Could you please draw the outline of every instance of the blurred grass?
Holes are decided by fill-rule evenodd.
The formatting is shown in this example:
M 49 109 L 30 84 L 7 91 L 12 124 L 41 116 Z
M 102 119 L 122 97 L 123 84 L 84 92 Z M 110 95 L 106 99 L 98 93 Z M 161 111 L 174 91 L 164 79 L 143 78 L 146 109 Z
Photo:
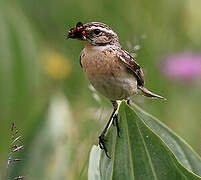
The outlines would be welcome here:
M 127 41 L 133 42 L 134 37 L 146 34 L 146 39 L 140 40 L 141 49 L 137 52 L 138 56 L 138 61 L 145 71 L 147 88 L 168 98 L 167 102 L 158 101 L 141 98 L 133 98 L 140 106 L 150 113 L 161 119 L 189 143 L 201 154 L 200 130 L 201 122 L 200 114 L 201 98 L 200 94 L 201 86 L 200 82 L 194 83 L 179 84 L 161 74 L 159 64 L 163 56 L 188 50 L 199 53 L 201 47 L 200 20 L 199 0 L 192 1 L 180 0 L 161 1 L 157 0 L 150 2 L 143 0 L 134 1 L 130 0 L 122 1 L 93 0 L 80 1 L 76 0 L 60 1 L 47 0 L 41 1 L 37 0 L 33 1 L 20 0 L 16 3 L 7 1 L 0 1 L 0 98 L 0 112 L 1 116 L 0 137 L 0 163 L 7 159 L 10 123 L 14 120 L 24 137 L 25 151 L 22 155 L 26 158 L 24 163 L 15 167 L 12 175 L 23 173 L 25 164 L 30 160 L 28 152 L 35 138 L 45 126 L 45 117 L 51 98 L 58 90 L 64 93 L 68 101 L 73 118 L 71 134 L 68 138 L 74 140 L 70 144 L 70 163 L 69 172 L 71 179 L 79 179 L 79 172 L 83 169 L 83 179 L 87 179 L 87 168 L 86 164 L 92 144 L 97 143 L 97 138 L 109 115 L 111 106 L 107 100 L 101 96 L 101 104 L 94 100 L 88 88 L 88 83 L 79 65 L 79 54 L 83 46 L 80 42 L 65 40 L 65 34 L 70 26 L 74 26 L 77 21 L 100 21 L 110 25 L 118 34 L 123 48 L 128 49 L 126 45 Z M 44 171 L 55 172 L 51 168 Z

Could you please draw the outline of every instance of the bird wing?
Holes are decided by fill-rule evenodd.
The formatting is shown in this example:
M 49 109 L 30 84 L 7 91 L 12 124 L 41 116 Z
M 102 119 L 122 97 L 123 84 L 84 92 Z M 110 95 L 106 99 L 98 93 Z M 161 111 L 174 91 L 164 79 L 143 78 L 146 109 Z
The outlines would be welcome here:
M 82 68 L 83 68 L 82 64 L 81 60 L 82 62 L 82 56 L 84 52 L 84 50 L 83 50 L 80 52 L 79 63 L 81 67 Z
M 139 65 L 134 58 L 135 57 L 133 57 L 127 52 L 122 49 L 120 50 L 122 51 L 118 51 L 117 55 L 118 59 L 122 62 L 133 72 L 137 79 L 138 86 L 144 86 L 145 82 L 144 78 L 144 74 L 141 67 Z
M 81 63 L 81 53 L 79 59 L 79 63 L 82 69 L 82 67 L 83 67 Z

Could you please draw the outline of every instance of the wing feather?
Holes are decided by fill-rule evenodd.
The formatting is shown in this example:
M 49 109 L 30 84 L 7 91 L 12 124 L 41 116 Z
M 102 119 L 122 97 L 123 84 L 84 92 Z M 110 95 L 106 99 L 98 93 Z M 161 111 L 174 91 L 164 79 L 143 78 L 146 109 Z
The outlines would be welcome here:
M 135 60 L 134 57 L 133 57 L 127 52 L 122 49 L 121 48 L 121 53 L 118 53 L 117 56 L 134 74 L 136 76 L 138 84 L 138 86 L 144 86 L 145 82 L 144 78 L 144 74 L 141 67 L 139 65 Z

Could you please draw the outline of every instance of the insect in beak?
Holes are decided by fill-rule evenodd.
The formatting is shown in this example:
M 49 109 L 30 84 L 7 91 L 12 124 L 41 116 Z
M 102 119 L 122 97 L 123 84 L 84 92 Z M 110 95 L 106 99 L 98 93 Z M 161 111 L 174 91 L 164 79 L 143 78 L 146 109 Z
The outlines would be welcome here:
M 86 31 L 85 31 L 82 23 L 80 22 L 79 21 L 76 25 L 76 28 L 70 28 L 70 29 L 67 36 L 68 38 L 86 40 Z

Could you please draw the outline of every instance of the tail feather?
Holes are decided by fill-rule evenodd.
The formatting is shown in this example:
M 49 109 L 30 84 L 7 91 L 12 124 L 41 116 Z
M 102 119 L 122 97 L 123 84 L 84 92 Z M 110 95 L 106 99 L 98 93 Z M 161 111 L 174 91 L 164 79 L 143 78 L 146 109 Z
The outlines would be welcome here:
M 168 100 L 167 99 L 159 95 L 155 94 L 151 92 L 147 89 L 145 87 L 139 86 L 138 87 L 141 91 L 144 96 L 152 98 L 156 98 L 164 100 Z

